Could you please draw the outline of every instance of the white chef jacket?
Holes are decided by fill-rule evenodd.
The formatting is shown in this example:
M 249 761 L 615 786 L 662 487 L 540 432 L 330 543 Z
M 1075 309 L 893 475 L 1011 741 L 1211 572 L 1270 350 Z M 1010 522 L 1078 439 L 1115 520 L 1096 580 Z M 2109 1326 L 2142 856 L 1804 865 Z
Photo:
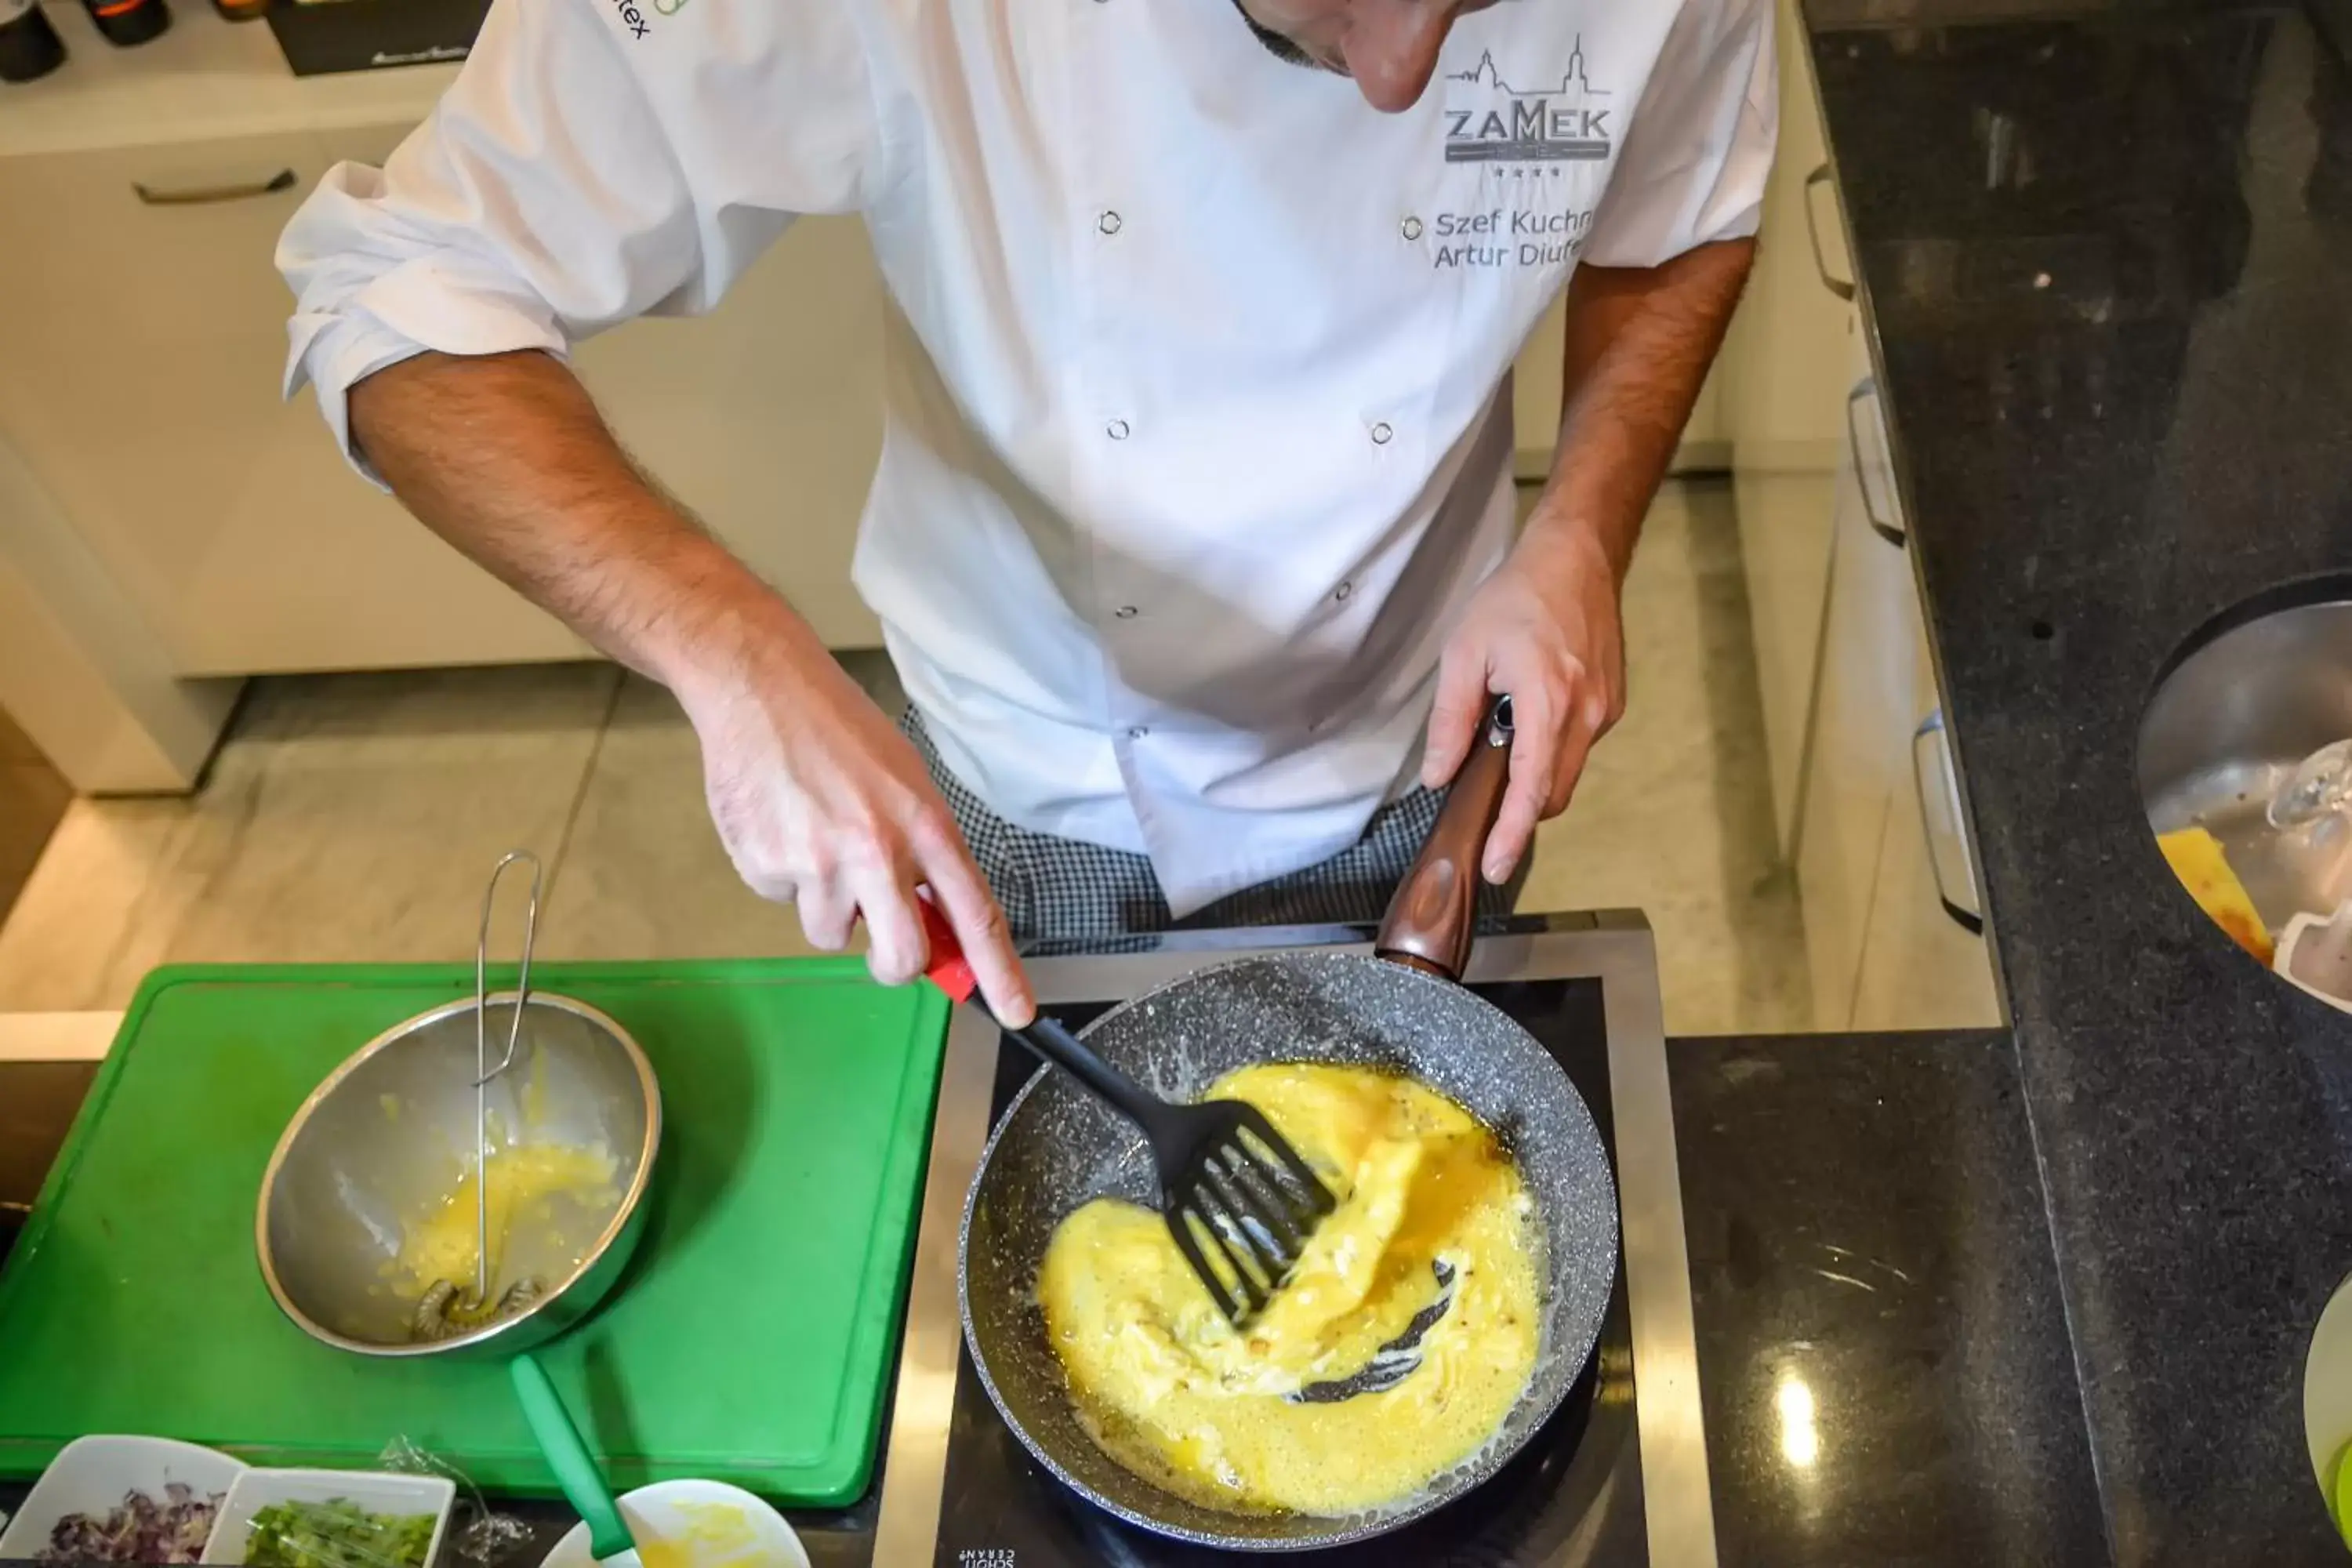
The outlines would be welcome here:
M 796 214 L 862 212 L 891 296 L 883 452 L 863 520 L 853 574 L 950 769 L 1003 816 L 1023 826 L 1149 855 L 1176 915 L 1342 850 L 1412 774 L 1444 637 L 1512 537 L 1510 363 L 1577 261 L 1639 267 L 1755 229 L 1777 120 L 1769 0 L 1511 0 L 1457 22 L 1428 93 L 1410 112 L 1381 115 L 1343 79 L 1275 59 L 1225 0 L 498 0 L 457 84 L 383 169 L 337 165 L 289 224 L 278 259 L 296 292 L 288 392 L 308 380 L 347 449 L 346 388 L 409 353 L 553 351 L 638 313 L 708 310 Z

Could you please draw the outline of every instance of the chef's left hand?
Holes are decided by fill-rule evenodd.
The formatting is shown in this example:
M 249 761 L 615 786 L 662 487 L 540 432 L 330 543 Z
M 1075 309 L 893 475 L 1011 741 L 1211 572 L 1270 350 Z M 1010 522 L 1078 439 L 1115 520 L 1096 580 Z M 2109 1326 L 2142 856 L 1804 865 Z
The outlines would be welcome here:
M 1564 811 L 1594 742 L 1622 717 L 1626 699 L 1619 577 L 1595 533 L 1562 520 L 1533 522 L 1508 558 L 1474 595 L 1444 653 L 1425 751 L 1423 783 L 1433 789 L 1449 783 L 1467 754 L 1493 695 L 1511 696 L 1515 728 L 1507 795 L 1482 859 L 1482 875 L 1495 885 L 1507 880 L 1528 848 L 1537 825 Z

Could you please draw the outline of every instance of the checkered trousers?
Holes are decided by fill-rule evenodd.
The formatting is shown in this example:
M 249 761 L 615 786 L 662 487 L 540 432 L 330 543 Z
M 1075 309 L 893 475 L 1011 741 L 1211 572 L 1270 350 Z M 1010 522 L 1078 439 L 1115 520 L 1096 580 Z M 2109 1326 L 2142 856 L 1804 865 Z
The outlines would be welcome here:
M 1023 949 L 1072 942 L 1096 942 L 1174 929 L 1377 922 L 1438 816 L 1443 795 L 1418 787 L 1377 811 L 1359 843 L 1323 862 L 1232 894 L 1179 921 L 1171 914 L 1150 859 L 1145 856 L 1024 829 L 998 816 L 944 766 L 917 710 L 909 706 L 902 721 L 1005 914 L 1014 942 Z M 1505 887 L 1481 886 L 1481 915 L 1508 914 L 1527 873 L 1526 863 Z

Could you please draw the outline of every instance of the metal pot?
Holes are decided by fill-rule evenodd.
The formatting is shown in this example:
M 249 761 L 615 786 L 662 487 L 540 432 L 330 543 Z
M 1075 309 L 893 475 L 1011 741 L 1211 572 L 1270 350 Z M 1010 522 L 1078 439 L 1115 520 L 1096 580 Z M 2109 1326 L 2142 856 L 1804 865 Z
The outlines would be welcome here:
M 1275 1551 L 1333 1546 L 1384 1533 L 1450 1502 L 1499 1469 L 1554 1413 L 1592 1352 L 1618 1265 L 1617 1199 L 1605 1147 L 1590 1111 L 1553 1057 L 1509 1016 L 1454 983 L 1472 944 L 1480 848 L 1492 826 L 1507 778 L 1508 701 L 1495 713 L 1381 926 L 1374 957 L 1332 953 L 1260 957 L 1205 969 L 1123 1005 L 1083 1031 L 1091 1047 L 1167 1096 L 1192 1099 L 1229 1070 L 1261 1061 L 1331 1061 L 1377 1066 L 1415 1077 L 1455 1099 L 1496 1131 L 1517 1160 L 1542 1221 L 1544 1324 L 1536 1368 L 1496 1436 L 1473 1461 L 1384 1511 L 1342 1519 L 1222 1512 L 1177 1498 L 1118 1465 L 1080 1427 L 1034 1300 L 1037 1273 L 1055 1226 L 1078 1205 L 1107 1193 L 1150 1204 L 1157 1198 L 1150 1164 L 1130 1126 L 1061 1074 L 1042 1071 L 1021 1091 L 988 1142 L 967 1200 L 960 1250 L 964 1334 L 983 1385 L 1013 1431 L 1044 1467 L 1099 1508 L 1167 1536 L 1232 1550 Z
M 2326 917 L 2352 894 L 2352 825 L 2336 813 L 2298 830 L 2273 827 L 2265 816 L 2272 798 L 2309 754 L 2352 735 L 2352 599 L 2342 578 L 2283 584 L 2228 611 L 2193 635 L 2158 684 L 2142 718 L 2137 742 L 2137 782 L 2152 830 L 2159 834 L 2202 825 L 2222 843 L 2229 862 L 2267 927 L 2279 931 L 2300 911 Z

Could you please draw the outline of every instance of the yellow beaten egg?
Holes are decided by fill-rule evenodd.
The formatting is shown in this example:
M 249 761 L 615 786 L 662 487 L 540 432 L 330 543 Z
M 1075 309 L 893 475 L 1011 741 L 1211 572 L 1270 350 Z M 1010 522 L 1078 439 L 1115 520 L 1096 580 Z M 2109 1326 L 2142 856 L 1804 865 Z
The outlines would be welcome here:
M 1244 1331 L 1231 1327 L 1184 1261 L 1158 1211 L 1101 1198 L 1067 1215 L 1051 1238 L 1039 1279 L 1039 1301 L 1082 1422 L 1108 1454 L 1156 1485 L 1214 1509 L 1342 1516 L 1406 1500 L 1486 1446 L 1528 1384 L 1540 1333 L 1536 1235 L 1522 1176 L 1489 1131 L 1461 1107 L 1423 1084 L 1365 1068 L 1317 1064 L 1250 1067 L 1221 1079 L 1210 1094 L 1255 1104 L 1341 1194 L 1340 1206 L 1316 1229 L 1290 1281 Z M 1445 1306 L 1418 1341 L 1419 1364 L 1391 1386 L 1334 1397 L 1442 1300 Z
M 488 1164 L 488 1189 L 480 1203 L 487 1207 L 493 1279 L 499 1279 L 509 1247 L 528 1254 L 565 1251 L 592 1238 L 564 1236 L 558 1211 L 581 1205 L 599 1209 L 610 1204 L 617 1163 L 607 1149 L 558 1144 L 528 1143 L 493 1152 Z M 406 1226 L 398 1257 L 385 1265 L 386 1277 L 397 1279 L 408 1292 L 421 1291 L 438 1280 L 471 1281 L 476 1275 L 481 1221 L 476 1193 L 478 1173 L 467 1169 L 447 1198 Z

